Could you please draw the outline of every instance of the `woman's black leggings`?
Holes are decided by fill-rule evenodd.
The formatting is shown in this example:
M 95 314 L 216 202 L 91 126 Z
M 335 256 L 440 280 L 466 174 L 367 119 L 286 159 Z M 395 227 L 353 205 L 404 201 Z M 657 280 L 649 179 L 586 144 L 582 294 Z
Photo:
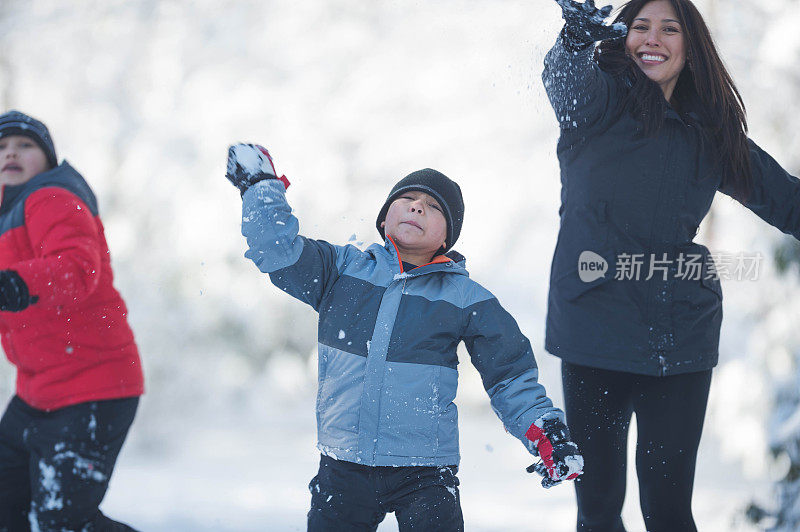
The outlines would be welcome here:
M 639 484 L 641 509 L 648 532 L 673 532 L 696 531 L 691 509 L 691 502 L 697 451 L 702 431 L 711 379 L 711 370 L 664 377 L 656 377 L 604 370 L 562 362 L 562 376 L 567 420 L 573 440 L 577 443 L 585 459 L 584 474 L 575 481 L 578 507 L 578 530 L 582 532 L 621 532 L 625 530 L 621 517 L 626 485 L 627 436 L 632 413 L 636 413 L 638 432 L 637 436 L 636 467 Z

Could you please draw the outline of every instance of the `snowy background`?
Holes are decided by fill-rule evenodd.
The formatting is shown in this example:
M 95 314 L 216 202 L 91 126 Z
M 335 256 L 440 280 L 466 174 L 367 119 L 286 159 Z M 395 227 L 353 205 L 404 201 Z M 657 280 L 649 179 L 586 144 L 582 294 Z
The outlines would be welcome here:
M 459 181 L 465 194 L 466 218 L 457 249 L 467 256 L 471 275 L 495 292 L 531 338 L 545 384 L 558 405 L 562 405 L 558 361 L 543 350 L 548 271 L 558 228 L 559 180 L 555 150 L 558 128 L 540 82 L 542 62 L 560 27 L 560 11 L 552 0 L 81 0 L 4 0 L 0 16 L 0 108 L 16 108 L 48 123 L 59 153 L 83 173 L 97 193 L 115 268 L 116 284 L 128 303 L 147 377 L 147 391 L 102 509 L 146 531 L 304 530 L 309 496 L 306 487 L 317 466 L 314 423 L 316 314 L 278 291 L 243 256 L 239 195 L 224 179 L 227 144 L 240 140 L 264 143 L 293 184 L 289 196 L 305 234 L 335 242 L 376 240 L 374 218 L 392 184 L 412 170 L 430 166 Z M 726 319 L 697 473 L 695 513 L 703 531 L 756 530 L 743 516 L 750 501 L 774 507 L 773 483 L 797 472 L 797 443 L 800 439 L 800 284 L 796 266 L 779 276 L 771 257 L 790 240 L 729 199 L 719 196 L 699 238 L 715 252 L 764 254 L 759 281 L 724 282 Z M 748 106 L 752 137 L 795 175 L 800 174 L 800 2 L 794 0 L 706 0 L 699 3 Z M 461 367 L 462 499 L 468 531 L 574 530 L 575 505 L 571 486 L 544 491 L 524 469 L 532 460 L 494 417 L 474 369 L 466 359 Z M 630 531 L 642 531 L 635 476 L 631 473 L 624 516 Z M 0 361 L 0 402 L 13 394 L 14 367 Z M 392 515 L 379 530 L 397 529 Z

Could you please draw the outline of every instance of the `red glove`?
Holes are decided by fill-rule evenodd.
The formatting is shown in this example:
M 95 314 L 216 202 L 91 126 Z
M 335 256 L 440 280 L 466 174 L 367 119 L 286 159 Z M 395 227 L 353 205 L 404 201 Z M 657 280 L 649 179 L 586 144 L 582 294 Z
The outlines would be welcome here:
M 527 467 L 528 472 L 536 472 L 543 476 L 542 485 L 546 488 L 552 487 L 564 480 L 573 480 L 583 473 L 584 460 L 576 444 L 570 440 L 569 430 L 563 422 L 556 417 L 545 416 L 536 420 L 526 432 L 526 436 L 531 442 L 532 448 L 542 461 Z

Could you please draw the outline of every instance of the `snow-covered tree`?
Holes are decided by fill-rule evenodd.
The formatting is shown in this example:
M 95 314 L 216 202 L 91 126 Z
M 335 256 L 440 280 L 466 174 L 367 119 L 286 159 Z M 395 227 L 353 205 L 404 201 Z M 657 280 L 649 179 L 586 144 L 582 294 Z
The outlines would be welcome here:
M 756 283 L 738 283 L 726 306 L 730 328 L 723 342 L 723 363 L 728 356 L 734 361 L 719 368 L 715 384 L 720 389 L 711 405 L 711 426 L 723 437 L 722 448 L 741 457 L 745 470 L 768 473 L 775 480 L 773 497 L 761 495 L 746 511 L 752 521 L 776 531 L 786 532 L 800 529 L 800 330 L 796 327 L 800 320 L 800 247 L 794 239 L 779 234 L 754 220 L 750 222 L 734 221 L 737 217 L 728 200 L 717 204 L 715 220 L 718 235 L 725 224 L 735 223 L 741 230 L 726 242 L 764 254 L 768 258 Z M 727 0 L 706 3 L 713 14 L 712 27 L 748 107 L 752 137 L 771 152 L 791 174 L 800 175 L 800 65 L 800 34 L 796 30 L 800 17 L 800 2 L 793 0 Z M 747 305 L 744 310 L 732 307 L 732 302 Z

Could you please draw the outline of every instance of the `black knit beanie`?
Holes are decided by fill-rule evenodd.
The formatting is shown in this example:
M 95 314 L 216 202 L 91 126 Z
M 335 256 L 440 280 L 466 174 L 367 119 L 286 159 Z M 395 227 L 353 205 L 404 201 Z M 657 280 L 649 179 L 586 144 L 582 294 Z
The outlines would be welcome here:
M 12 110 L 0 115 L 0 138 L 12 135 L 21 135 L 26 136 L 35 141 L 44 152 L 51 167 L 54 167 L 58 165 L 54 144 L 47 128 L 43 123 L 25 114 L 15 110 Z
M 405 192 L 414 191 L 420 191 L 428 194 L 437 200 L 442 207 L 447 226 L 445 247 L 442 252 L 446 252 L 451 249 L 459 237 L 464 217 L 464 203 L 459 185 L 440 172 L 428 168 L 413 172 L 398 182 L 392 189 L 377 218 L 376 225 L 381 237 L 385 239 L 384 229 L 381 225 L 385 218 L 391 203 Z

